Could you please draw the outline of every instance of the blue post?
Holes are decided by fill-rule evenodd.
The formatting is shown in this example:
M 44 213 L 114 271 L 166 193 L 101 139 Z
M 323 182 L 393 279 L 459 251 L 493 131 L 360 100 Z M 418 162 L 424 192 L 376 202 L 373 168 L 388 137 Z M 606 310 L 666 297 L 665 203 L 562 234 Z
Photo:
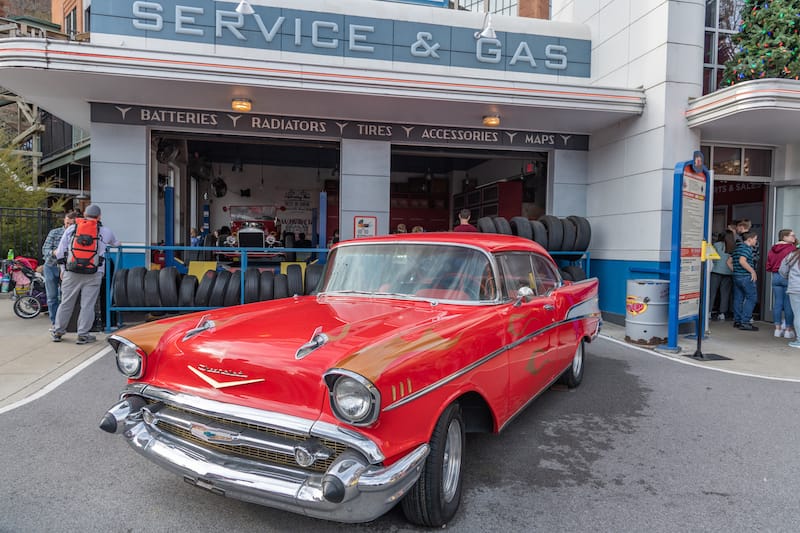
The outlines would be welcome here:
M 174 187 L 166 185 L 164 193 L 165 213 L 165 245 L 168 247 L 174 246 L 174 207 Z M 166 249 L 165 254 L 165 266 L 173 266 L 174 260 L 174 251 L 171 249 Z

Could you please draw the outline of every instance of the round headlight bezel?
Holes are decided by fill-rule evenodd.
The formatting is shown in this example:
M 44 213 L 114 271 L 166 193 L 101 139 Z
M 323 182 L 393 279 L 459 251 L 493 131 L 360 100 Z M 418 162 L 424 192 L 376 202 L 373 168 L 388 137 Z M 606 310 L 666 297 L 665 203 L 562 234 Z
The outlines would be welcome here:
M 117 368 L 122 374 L 131 379 L 138 379 L 143 375 L 145 354 L 143 350 L 135 344 L 124 338 L 116 336 L 111 336 L 109 341 L 115 351 Z
M 380 405 L 380 394 L 376 387 L 367 379 L 353 372 L 342 370 L 328 372 L 325 377 L 329 388 L 330 405 L 334 415 L 342 421 L 355 426 L 368 426 L 374 423 L 378 418 Z

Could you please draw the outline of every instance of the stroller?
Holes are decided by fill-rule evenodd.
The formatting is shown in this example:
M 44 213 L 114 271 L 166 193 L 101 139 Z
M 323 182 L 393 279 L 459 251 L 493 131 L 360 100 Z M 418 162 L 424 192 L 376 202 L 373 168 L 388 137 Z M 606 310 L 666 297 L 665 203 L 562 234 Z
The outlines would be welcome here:
M 14 313 L 19 317 L 25 319 L 30 319 L 39 315 L 43 310 L 47 310 L 47 298 L 44 279 L 43 276 L 30 266 L 30 261 L 21 257 L 14 260 L 11 266 L 12 273 L 15 283 L 15 289 L 16 298 L 13 307 Z

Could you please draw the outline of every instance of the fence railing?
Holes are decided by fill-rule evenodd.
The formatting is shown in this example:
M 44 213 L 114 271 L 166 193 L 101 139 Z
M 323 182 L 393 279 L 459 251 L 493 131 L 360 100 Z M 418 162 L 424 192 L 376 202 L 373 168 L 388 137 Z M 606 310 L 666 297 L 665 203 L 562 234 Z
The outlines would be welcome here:
M 41 260 L 41 249 L 48 232 L 58 225 L 58 217 L 62 215 L 54 213 L 49 209 L 39 208 L 26 208 L 0 207 L 0 257 L 5 258 L 9 249 L 13 249 L 15 256 L 23 256 L 35 258 Z
M 108 247 L 106 257 L 113 259 L 115 273 L 126 268 L 125 263 L 125 253 L 150 257 L 154 251 L 164 252 L 167 257 L 167 267 L 175 252 L 182 252 L 184 256 L 191 254 L 208 257 L 224 257 L 244 273 L 252 262 L 263 266 L 264 255 L 299 254 L 314 254 L 321 263 L 325 261 L 329 248 L 288 248 L 278 247 L 266 248 L 232 247 L 163 246 L 122 245 L 115 247 Z M 113 305 L 113 276 L 105 275 L 105 332 L 110 333 L 114 328 L 122 325 L 121 312 L 190 312 L 217 308 L 213 306 L 193 307 L 167 307 L 163 306 L 125 307 Z M 246 292 L 245 287 L 245 276 L 240 277 L 240 304 L 245 303 Z M 279 266 L 281 262 L 295 263 L 296 261 L 284 261 L 266 263 L 267 268 Z M 117 313 L 116 325 L 112 324 L 112 312 Z M 181 265 L 181 269 L 188 268 L 190 264 Z M 225 268 L 221 264 L 218 268 Z

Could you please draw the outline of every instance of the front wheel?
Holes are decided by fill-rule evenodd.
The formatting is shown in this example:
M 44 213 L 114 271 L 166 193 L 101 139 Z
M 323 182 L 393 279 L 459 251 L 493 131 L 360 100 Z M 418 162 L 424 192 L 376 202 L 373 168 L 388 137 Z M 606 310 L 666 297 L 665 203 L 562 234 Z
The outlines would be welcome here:
M 559 382 L 565 385 L 570 389 L 578 387 L 582 381 L 584 369 L 584 341 L 580 340 L 578 344 L 571 363 L 569 367 L 565 371 L 560 378 Z
M 431 527 L 443 526 L 453 518 L 460 504 L 462 485 L 462 463 L 465 446 L 464 424 L 459 403 L 453 403 L 444 412 L 435 426 L 430 442 L 430 452 L 426 460 L 420 477 L 402 501 L 403 512 L 409 521 L 416 524 Z
M 41 310 L 41 305 L 38 299 L 31 296 L 23 296 L 14 301 L 13 312 L 19 317 L 25 319 L 30 319 L 38 316 Z

